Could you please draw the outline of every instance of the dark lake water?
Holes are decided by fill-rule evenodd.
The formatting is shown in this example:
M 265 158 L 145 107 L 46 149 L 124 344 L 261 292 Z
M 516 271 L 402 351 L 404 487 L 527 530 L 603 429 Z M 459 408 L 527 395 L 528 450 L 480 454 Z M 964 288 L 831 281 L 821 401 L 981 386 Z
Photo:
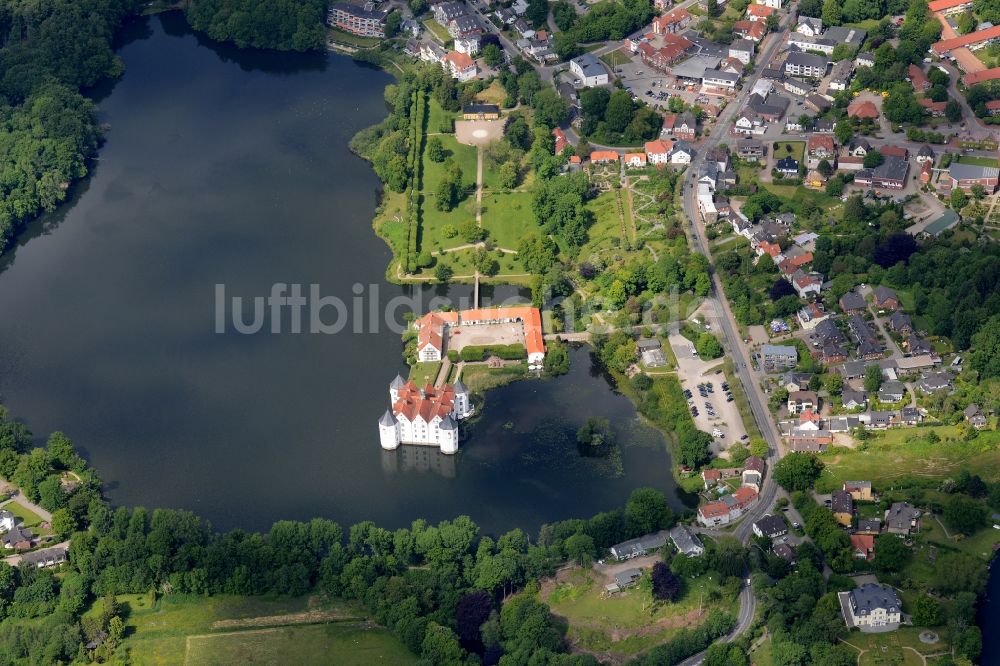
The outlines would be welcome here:
M 985 665 L 991 665 L 1000 664 L 1000 567 L 995 556 L 990 571 L 986 593 L 980 601 L 978 612 L 978 624 L 982 631 L 982 639 L 983 647 L 981 656 L 978 663 Z
M 110 130 L 91 177 L 75 189 L 73 201 L 31 227 L 0 267 L 0 398 L 40 437 L 61 428 L 77 443 L 107 482 L 114 503 L 192 509 L 220 527 L 266 528 L 274 520 L 322 516 L 349 523 L 368 518 L 391 528 L 420 517 L 436 520 L 467 513 L 493 533 L 518 526 L 533 530 L 544 521 L 587 515 L 621 504 L 635 486 L 654 485 L 678 503 L 662 436 L 639 423 L 632 405 L 591 369 L 586 350 L 574 351 L 572 373 L 556 380 L 521 382 L 490 393 L 484 414 L 457 456 L 445 459 L 424 449 L 382 455 L 375 423 L 388 404 L 388 383 L 403 367 L 399 335 L 382 324 L 376 332 L 322 335 L 215 333 L 215 284 L 233 296 L 265 296 L 274 283 L 319 284 L 322 293 L 351 302 L 354 284 L 364 285 L 363 311 L 381 312 L 394 298 L 422 298 L 448 295 L 440 288 L 398 288 L 383 281 L 390 253 L 370 228 L 379 184 L 369 165 L 346 149 L 352 134 L 384 117 L 383 91 L 391 77 L 343 57 L 242 51 L 191 34 L 179 15 L 167 15 L 135 22 L 122 30 L 120 52 L 127 69 L 122 80 L 92 93 Z M 577 457 L 572 433 L 592 414 L 614 420 L 622 446 L 621 466 Z M 501 288 L 484 292 L 493 301 L 525 295 Z M 454 288 L 451 297 L 469 297 L 469 288 Z

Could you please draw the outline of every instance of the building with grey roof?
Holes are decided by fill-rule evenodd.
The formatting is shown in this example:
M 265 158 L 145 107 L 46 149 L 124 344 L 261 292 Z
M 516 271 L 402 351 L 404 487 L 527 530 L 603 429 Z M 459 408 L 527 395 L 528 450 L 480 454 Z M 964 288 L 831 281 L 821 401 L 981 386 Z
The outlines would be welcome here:
M 893 588 L 876 583 L 867 583 L 851 591 L 839 593 L 845 622 L 849 628 L 858 628 L 862 631 L 883 631 L 897 629 L 902 619 L 902 604 L 898 595 Z
M 610 548 L 611 555 L 618 560 L 625 560 L 644 555 L 650 551 L 663 547 L 666 543 L 671 534 L 666 530 L 662 531 L 626 541 L 615 545 Z
M 805 52 L 795 51 L 788 54 L 787 58 L 784 65 L 784 71 L 786 75 L 797 76 L 803 76 L 809 78 L 821 78 L 825 75 L 828 64 L 827 57 Z
M 684 525 L 679 525 L 669 530 L 670 538 L 677 550 L 688 557 L 701 557 L 704 553 L 704 546 L 697 536 L 692 532 L 690 528 Z
M 913 530 L 919 530 L 921 512 L 907 502 L 897 502 L 892 504 L 885 514 L 885 520 L 886 530 L 890 533 L 900 535 L 908 535 Z
M 784 519 L 779 516 L 768 514 L 753 523 L 752 527 L 753 533 L 759 537 L 775 538 L 787 534 L 788 529 Z

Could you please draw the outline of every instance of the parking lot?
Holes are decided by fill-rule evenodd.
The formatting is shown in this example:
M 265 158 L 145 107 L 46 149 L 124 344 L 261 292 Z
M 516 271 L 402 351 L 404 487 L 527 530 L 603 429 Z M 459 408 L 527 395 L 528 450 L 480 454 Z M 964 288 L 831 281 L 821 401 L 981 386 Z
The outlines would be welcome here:
M 654 107 L 665 111 L 671 97 L 679 97 L 689 104 L 706 104 L 716 101 L 720 98 L 700 94 L 697 86 L 692 89 L 678 83 L 675 77 L 653 69 L 641 61 L 638 56 L 634 56 L 631 62 L 614 68 L 615 73 L 620 77 L 625 88 L 634 94 L 636 98 Z
M 741 416 L 734 400 L 728 400 L 723 384 L 726 380 L 725 375 L 714 370 L 723 363 L 722 359 L 704 361 L 692 354 L 690 341 L 678 333 L 670 334 L 669 341 L 678 362 L 678 377 L 694 419 L 696 427 L 700 430 L 713 435 L 712 453 L 716 455 L 724 453 L 733 442 L 746 442 L 746 433 Z

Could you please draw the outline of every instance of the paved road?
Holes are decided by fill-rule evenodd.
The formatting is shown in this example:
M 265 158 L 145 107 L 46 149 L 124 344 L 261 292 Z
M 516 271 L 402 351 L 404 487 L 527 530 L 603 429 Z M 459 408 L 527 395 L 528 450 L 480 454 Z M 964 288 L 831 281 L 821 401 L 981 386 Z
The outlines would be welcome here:
M 758 55 L 755 73 L 745 83 L 739 95 L 725 109 L 719 117 L 712 134 L 702 145 L 686 173 L 686 187 L 683 197 L 684 212 L 689 219 L 692 249 L 708 257 L 712 278 L 714 295 L 710 303 L 715 309 L 715 320 L 723 334 L 724 347 L 734 362 L 734 370 L 746 393 L 753 418 L 769 446 L 767 462 L 768 470 L 758 501 L 742 518 L 732 535 L 746 543 L 752 533 L 752 523 L 772 509 L 777 491 L 771 472 L 782 451 L 782 441 L 769 412 L 766 399 L 751 369 L 749 350 L 738 331 L 720 279 L 713 266 L 704 227 L 698 212 L 695 185 L 699 168 L 704 162 L 704 154 L 725 140 L 730 140 L 724 128 L 730 127 L 735 114 L 744 107 L 752 89 L 765 65 L 770 62 L 780 45 L 785 41 L 788 31 L 787 26 L 782 32 L 772 35 L 766 48 Z M 745 586 L 740 596 L 741 605 L 736 627 L 722 642 L 730 642 L 747 630 L 752 623 L 757 604 L 751 588 Z M 681 662 L 681 666 L 695 666 L 703 661 L 705 653 L 701 652 Z M 790 7 L 789 15 L 794 15 L 794 8 Z

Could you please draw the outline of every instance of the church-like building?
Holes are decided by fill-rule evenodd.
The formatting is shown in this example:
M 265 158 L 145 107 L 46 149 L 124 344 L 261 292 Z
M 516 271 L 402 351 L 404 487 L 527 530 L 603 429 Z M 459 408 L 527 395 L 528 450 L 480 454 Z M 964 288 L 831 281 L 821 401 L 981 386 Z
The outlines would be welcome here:
M 389 388 L 391 408 L 379 419 L 380 442 L 383 449 L 394 450 L 401 444 L 410 444 L 438 446 L 443 454 L 453 454 L 457 452 L 459 439 L 458 422 L 472 416 L 473 410 L 468 390 L 460 380 L 437 388 L 428 384 L 421 388 L 412 380 L 407 382 L 397 375 Z

